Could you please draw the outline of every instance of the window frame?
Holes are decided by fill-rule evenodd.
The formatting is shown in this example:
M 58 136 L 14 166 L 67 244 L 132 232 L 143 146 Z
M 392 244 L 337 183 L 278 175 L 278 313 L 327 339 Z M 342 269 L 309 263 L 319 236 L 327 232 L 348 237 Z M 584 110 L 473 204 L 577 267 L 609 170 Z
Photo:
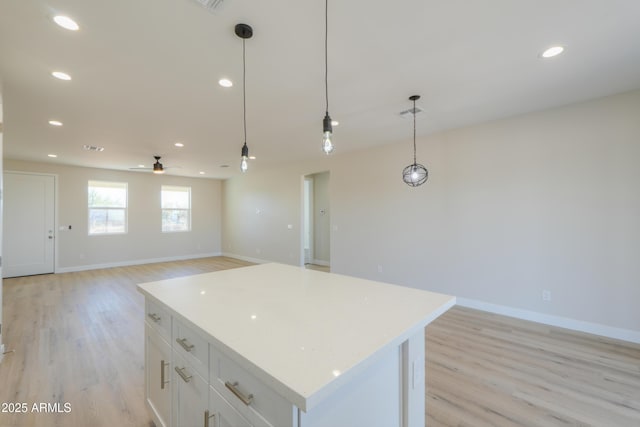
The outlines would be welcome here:
M 88 236 L 95 236 L 118 235 L 128 234 L 128 198 L 129 194 L 127 182 L 108 181 L 96 180 L 89 180 L 87 186 L 87 212 L 88 216 L 87 221 L 88 231 Z M 99 188 L 119 188 L 124 189 L 125 194 L 124 201 L 124 206 L 103 206 L 99 205 L 95 206 L 90 205 L 91 201 L 89 196 L 92 187 Z M 98 210 L 106 212 L 105 231 L 96 232 L 92 232 L 91 220 L 92 216 L 91 213 Z M 109 229 L 109 211 L 123 211 L 123 230 L 111 231 Z
M 161 233 L 175 233 L 188 232 L 192 231 L 192 186 L 167 185 L 161 185 L 160 203 L 161 213 Z M 181 191 L 186 192 L 188 196 L 188 208 L 164 207 L 163 195 L 165 191 L 172 191 L 176 192 Z M 165 211 L 176 212 L 186 212 L 187 224 L 187 229 L 165 229 Z

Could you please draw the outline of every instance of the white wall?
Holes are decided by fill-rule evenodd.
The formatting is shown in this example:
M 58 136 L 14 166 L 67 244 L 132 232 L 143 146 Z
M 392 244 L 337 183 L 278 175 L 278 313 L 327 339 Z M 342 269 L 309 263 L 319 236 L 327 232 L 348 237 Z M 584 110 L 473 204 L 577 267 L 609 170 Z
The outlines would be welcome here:
M 133 264 L 150 261 L 200 257 L 220 254 L 221 225 L 220 210 L 221 184 L 220 180 L 188 178 L 139 172 L 131 172 L 57 165 L 46 163 L 27 162 L 5 159 L 5 171 L 18 171 L 57 174 L 57 227 L 71 225 L 71 230 L 57 231 L 56 240 L 57 247 L 56 272 L 70 271 L 105 266 Z M 128 233 L 121 235 L 88 236 L 87 184 L 89 180 L 128 182 Z M 192 228 L 191 232 L 161 233 L 160 185 L 176 185 L 192 187 Z M 6 246 L 12 242 L 3 242 Z
M 231 179 L 223 184 L 223 250 L 243 257 L 293 263 L 300 241 L 298 229 L 287 231 L 286 223 L 300 224 L 301 175 L 321 170 L 331 171 L 331 271 L 453 294 L 474 305 L 490 309 L 501 308 L 516 315 L 602 333 L 633 340 L 640 340 L 640 227 L 640 90 L 606 98 L 446 132 L 418 140 L 418 159 L 429 167 L 430 180 L 420 188 L 409 188 L 401 181 L 401 169 L 411 162 L 410 140 L 364 151 L 334 155 L 330 158 Z M 541 301 L 542 289 L 551 291 L 551 302 Z M 254 213 L 257 206 L 265 207 L 261 214 Z
M 266 260 L 296 265 L 300 265 L 301 247 L 303 176 L 316 171 L 306 171 L 305 165 L 296 164 L 256 174 L 255 169 L 237 178 L 224 181 L 222 191 L 222 222 L 223 226 L 222 241 L 222 249 L 225 254 L 252 261 Z

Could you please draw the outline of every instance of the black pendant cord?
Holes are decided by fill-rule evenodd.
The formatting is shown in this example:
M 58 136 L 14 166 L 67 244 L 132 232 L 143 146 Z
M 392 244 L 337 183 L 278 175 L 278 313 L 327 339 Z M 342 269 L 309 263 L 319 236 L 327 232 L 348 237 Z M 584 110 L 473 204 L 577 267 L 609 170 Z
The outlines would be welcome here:
M 244 137 L 244 144 L 246 145 L 247 136 L 246 117 L 246 64 L 245 45 L 245 41 L 244 37 L 242 41 L 243 43 L 243 115 Z
M 414 165 L 418 164 L 417 163 L 416 156 L 416 117 L 415 119 L 416 111 L 416 101 L 417 100 L 413 99 L 413 139 L 414 159 Z
M 328 0 L 325 0 L 325 87 L 326 109 L 326 115 L 328 115 L 329 96 L 328 95 Z

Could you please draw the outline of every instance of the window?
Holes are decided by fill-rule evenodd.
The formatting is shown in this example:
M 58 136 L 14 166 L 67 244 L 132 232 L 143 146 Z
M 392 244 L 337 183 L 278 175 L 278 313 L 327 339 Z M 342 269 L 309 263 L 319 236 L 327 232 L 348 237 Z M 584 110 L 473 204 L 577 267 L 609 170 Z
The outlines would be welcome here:
M 104 234 L 121 234 L 127 232 L 127 183 L 92 181 L 88 181 L 89 235 Z
M 167 186 L 163 185 L 161 189 L 162 225 L 162 232 L 186 231 L 190 231 L 191 227 L 191 187 Z

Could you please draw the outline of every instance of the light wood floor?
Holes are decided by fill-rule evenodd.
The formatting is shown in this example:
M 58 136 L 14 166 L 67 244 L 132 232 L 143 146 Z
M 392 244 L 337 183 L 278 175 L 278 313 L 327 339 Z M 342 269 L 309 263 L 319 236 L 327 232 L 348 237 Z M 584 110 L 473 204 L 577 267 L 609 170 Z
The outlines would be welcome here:
M 427 426 L 573 426 L 640 427 L 640 346 L 464 308 L 454 307 L 427 327 L 426 337 L 427 405 Z
M 0 413 L 0 427 L 111 426 L 147 427 L 152 425 L 144 404 L 144 372 L 143 297 L 134 289 L 137 283 L 243 266 L 249 263 L 222 257 L 72 273 L 4 279 L 4 341 L 9 352 L 0 366 L 0 403 L 25 402 L 30 407 L 26 414 Z M 584 426 L 623 427 L 640 426 L 640 346 L 609 340 L 456 307 L 427 327 L 427 426 Z M 37 413 L 31 411 L 33 403 L 41 403 L 71 403 L 71 413 Z

